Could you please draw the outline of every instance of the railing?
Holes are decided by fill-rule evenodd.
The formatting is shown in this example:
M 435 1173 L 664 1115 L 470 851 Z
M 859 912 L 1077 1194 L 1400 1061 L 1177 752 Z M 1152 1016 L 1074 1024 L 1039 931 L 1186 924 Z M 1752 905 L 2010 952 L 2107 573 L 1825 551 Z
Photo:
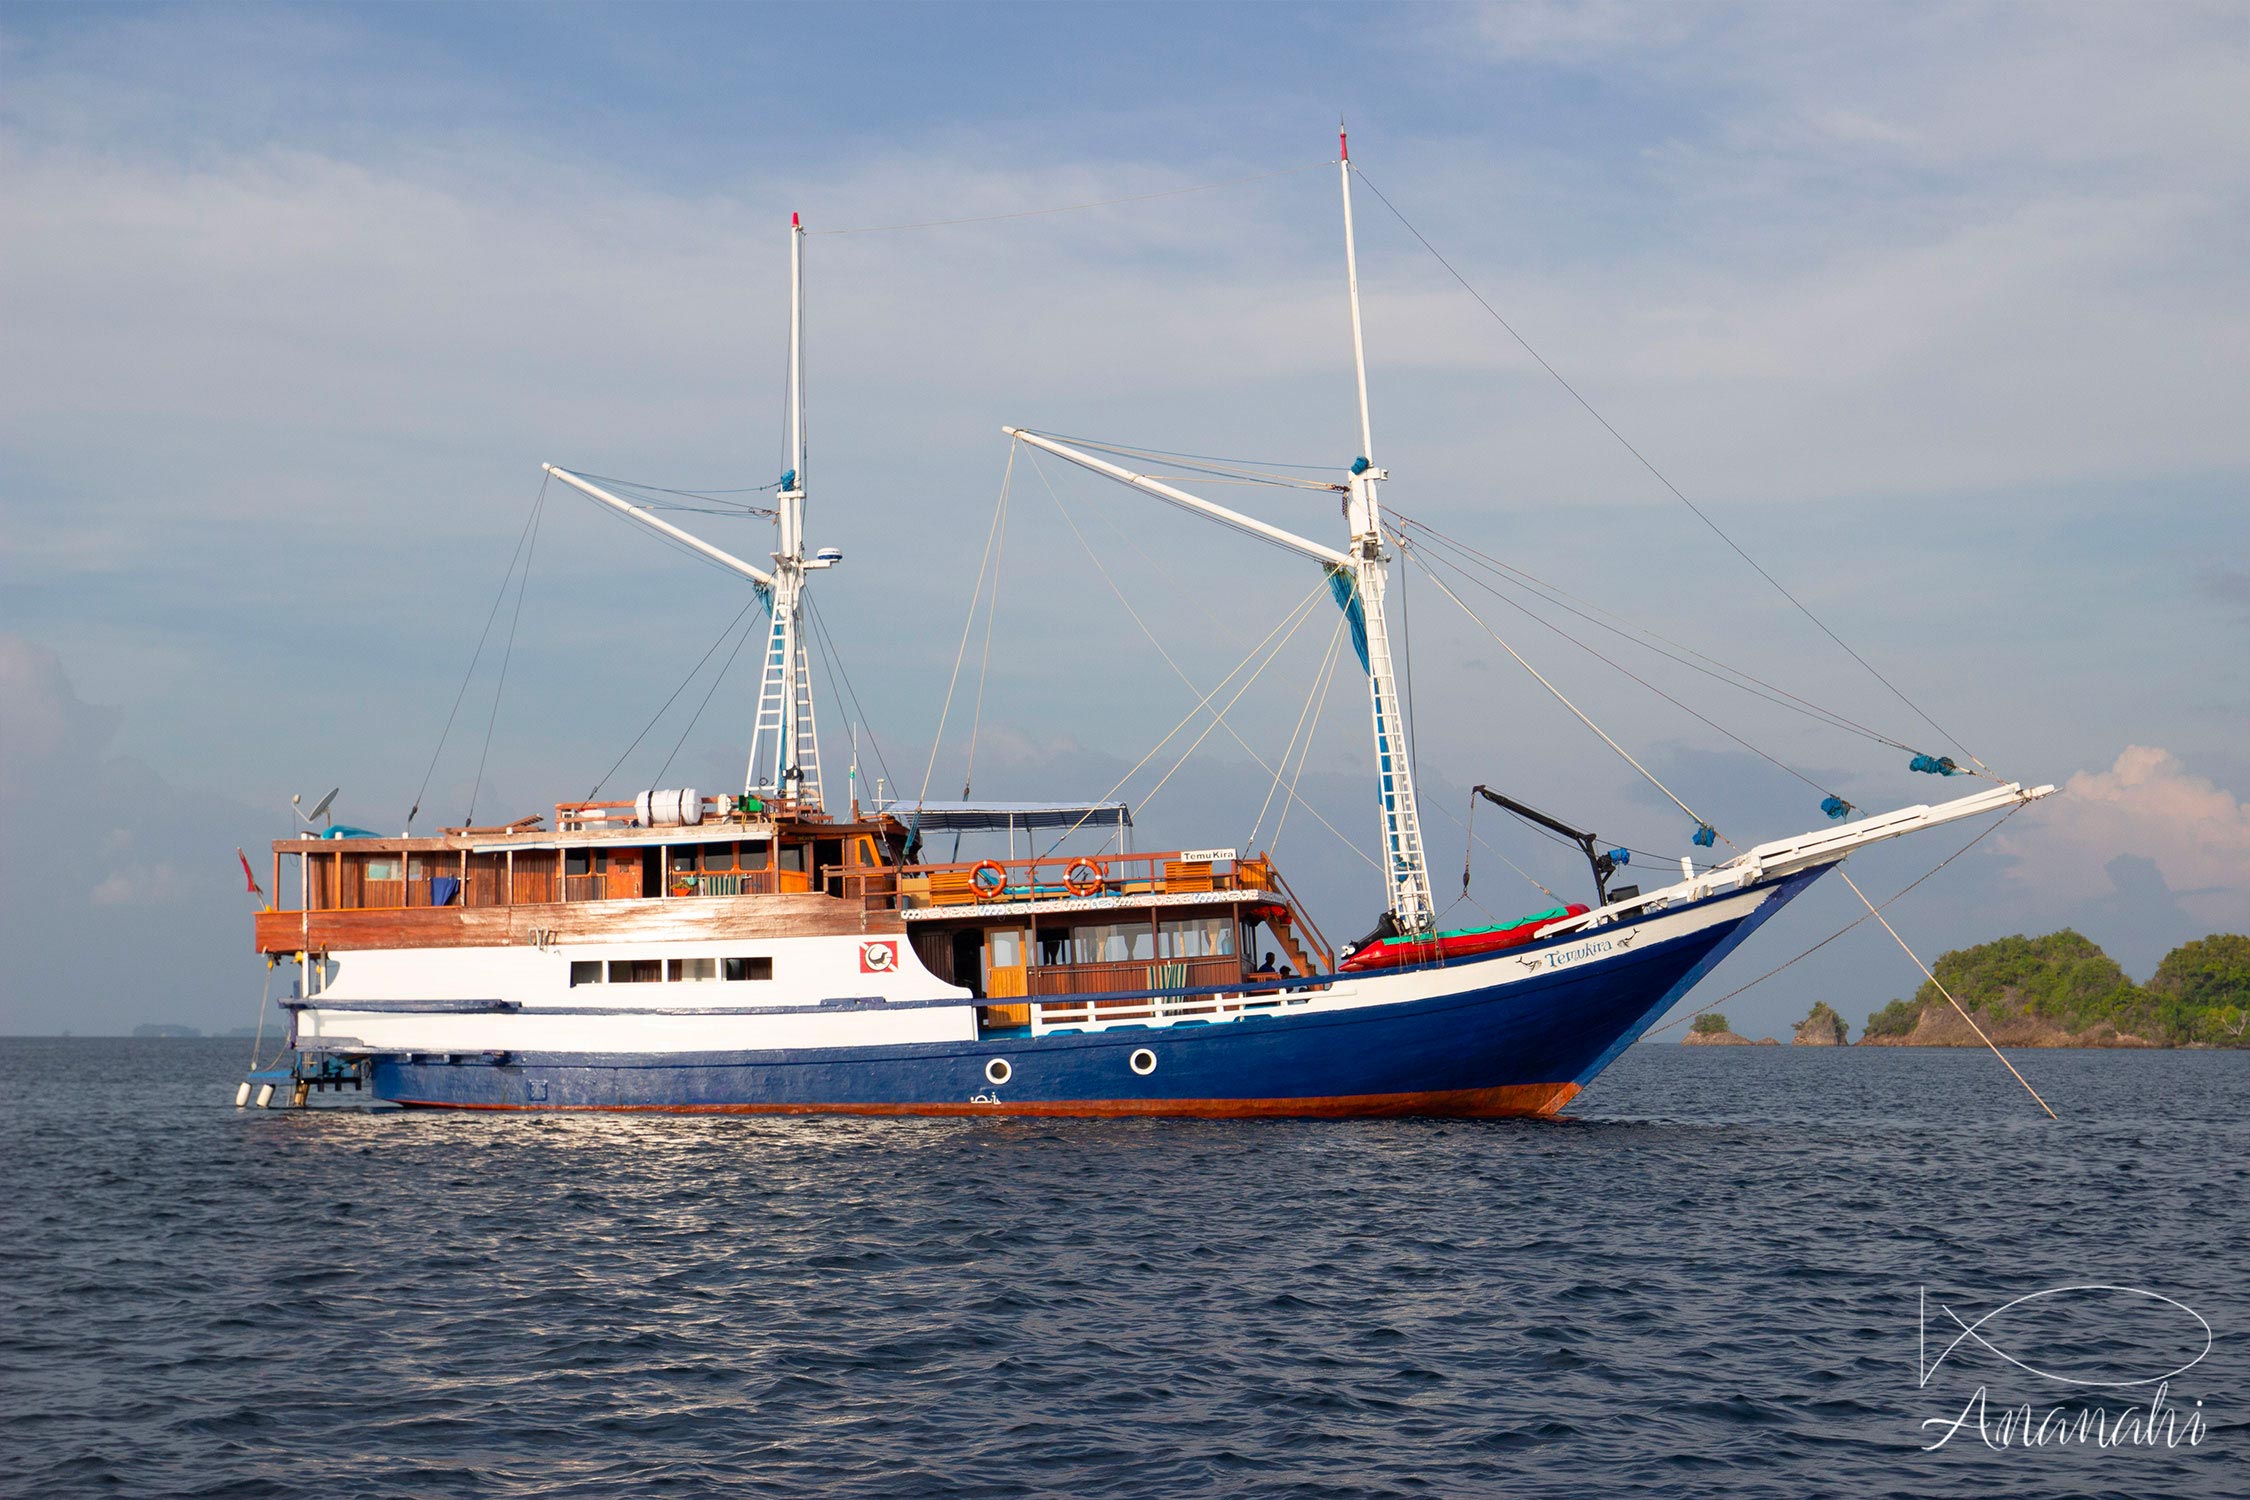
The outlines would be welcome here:
M 634 800 L 612 801 L 562 802 L 555 804 L 555 828 L 560 833 L 621 830 L 639 827 Z M 820 815 L 820 810 L 793 796 L 760 797 L 761 809 L 751 818 L 810 818 Z M 738 812 L 734 795 L 706 795 L 699 798 L 704 813 L 701 826 L 750 821 Z
M 1334 973 L 1336 966 L 1333 946 L 1314 922 L 1306 908 L 1269 860 L 1261 858 L 1255 862 L 1263 879 L 1262 887 L 1280 896 L 1290 915 L 1289 920 L 1312 957 L 1318 960 L 1315 972 Z
M 1237 954 L 1179 959 L 1102 962 L 1035 967 L 1028 970 L 1028 990 L 1032 996 L 1103 994 L 1125 990 L 1206 987 L 1238 982 L 1244 977 L 1243 962 Z
M 1300 990 L 1262 989 L 1239 992 L 1204 988 L 1202 993 L 1176 993 L 1097 998 L 1034 999 L 1028 1004 L 1030 1033 L 1037 1036 L 1056 1029 L 1161 1024 L 1187 1020 L 1219 1021 L 1304 1003 L 1311 997 Z M 1161 965 L 1139 965 L 1144 970 Z M 1187 964 L 1209 961 L 1187 960 Z
M 1004 903 L 1084 897 L 1266 889 L 1245 879 L 1246 868 L 1263 862 L 1236 860 L 1185 859 L 1178 851 L 1105 856 L 1047 857 L 915 865 L 909 870 L 909 904 L 939 906 Z M 996 865 L 1001 872 L 994 887 L 989 872 Z M 979 871 L 986 873 L 986 882 L 979 884 Z

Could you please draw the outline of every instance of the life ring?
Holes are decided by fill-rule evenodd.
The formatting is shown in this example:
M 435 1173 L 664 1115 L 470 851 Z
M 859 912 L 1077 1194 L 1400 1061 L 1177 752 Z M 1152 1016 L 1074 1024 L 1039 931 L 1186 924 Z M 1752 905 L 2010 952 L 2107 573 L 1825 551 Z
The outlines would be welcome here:
M 1064 884 L 1067 891 L 1074 896 L 1088 897 L 1100 894 L 1105 887 L 1106 871 L 1100 863 L 1094 860 L 1081 858 L 1072 862 L 1066 870 Z
M 990 901 L 1002 895 L 1006 888 L 1006 871 L 998 862 L 987 859 L 974 866 L 971 872 L 971 885 L 978 901 Z

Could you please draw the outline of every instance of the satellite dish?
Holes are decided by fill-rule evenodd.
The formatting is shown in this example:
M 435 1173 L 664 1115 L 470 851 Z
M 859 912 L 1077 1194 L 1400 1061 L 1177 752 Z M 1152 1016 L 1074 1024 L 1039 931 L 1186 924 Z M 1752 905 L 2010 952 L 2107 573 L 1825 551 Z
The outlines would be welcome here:
M 308 824 L 317 819 L 323 819 L 328 815 L 330 807 L 340 791 L 340 787 L 336 787 L 320 799 L 308 814 L 301 809 L 301 795 L 293 795 L 291 799 L 293 808 L 297 810 L 298 816 Z

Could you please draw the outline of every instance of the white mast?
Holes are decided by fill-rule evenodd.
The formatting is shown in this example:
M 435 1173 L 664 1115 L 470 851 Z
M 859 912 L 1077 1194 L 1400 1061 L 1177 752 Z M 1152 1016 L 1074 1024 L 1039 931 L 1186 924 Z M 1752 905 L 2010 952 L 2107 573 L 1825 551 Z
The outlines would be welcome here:
M 789 465 L 777 494 L 779 545 L 775 553 L 772 617 L 745 780 L 745 792 L 797 798 L 814 809 L 821 806 L 817 736 L 802 629 L 801 596 L 808 565 L 803 554 L 803 511 L 806 488 L 804 438 L 802 222 L 792 213 L 789 379 Z
M 1349 296 L 1362 451 L 1352 468 L 1347 513 L 1351 531 L 1349 575 L 1355 587 L 1364 619 L 1376 762 L 1383 818 L 1389 909 L 1402 931 L 1425 931 L 1434 924 L 1435 906 L 1426 865 L 1402 710 L 1389 643 L 1385 610 L 1388 566 L 1383 549 L 1377 483 L 1388 475 L 1374 464 L 1353 220 L 1348 138 L 1339 128 L 1340 169 Z

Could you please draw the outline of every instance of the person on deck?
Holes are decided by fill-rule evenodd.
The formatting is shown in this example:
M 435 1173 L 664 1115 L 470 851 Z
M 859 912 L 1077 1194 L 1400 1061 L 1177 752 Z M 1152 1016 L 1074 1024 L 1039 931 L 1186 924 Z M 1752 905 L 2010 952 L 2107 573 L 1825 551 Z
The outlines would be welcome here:
M 1263 959 L 1252 972 L 1252 978 L 1272 978 L 1277 976 L 1277 971 L 1275 965 L 1275 954 L 1269 951 L 1264 955 Z

